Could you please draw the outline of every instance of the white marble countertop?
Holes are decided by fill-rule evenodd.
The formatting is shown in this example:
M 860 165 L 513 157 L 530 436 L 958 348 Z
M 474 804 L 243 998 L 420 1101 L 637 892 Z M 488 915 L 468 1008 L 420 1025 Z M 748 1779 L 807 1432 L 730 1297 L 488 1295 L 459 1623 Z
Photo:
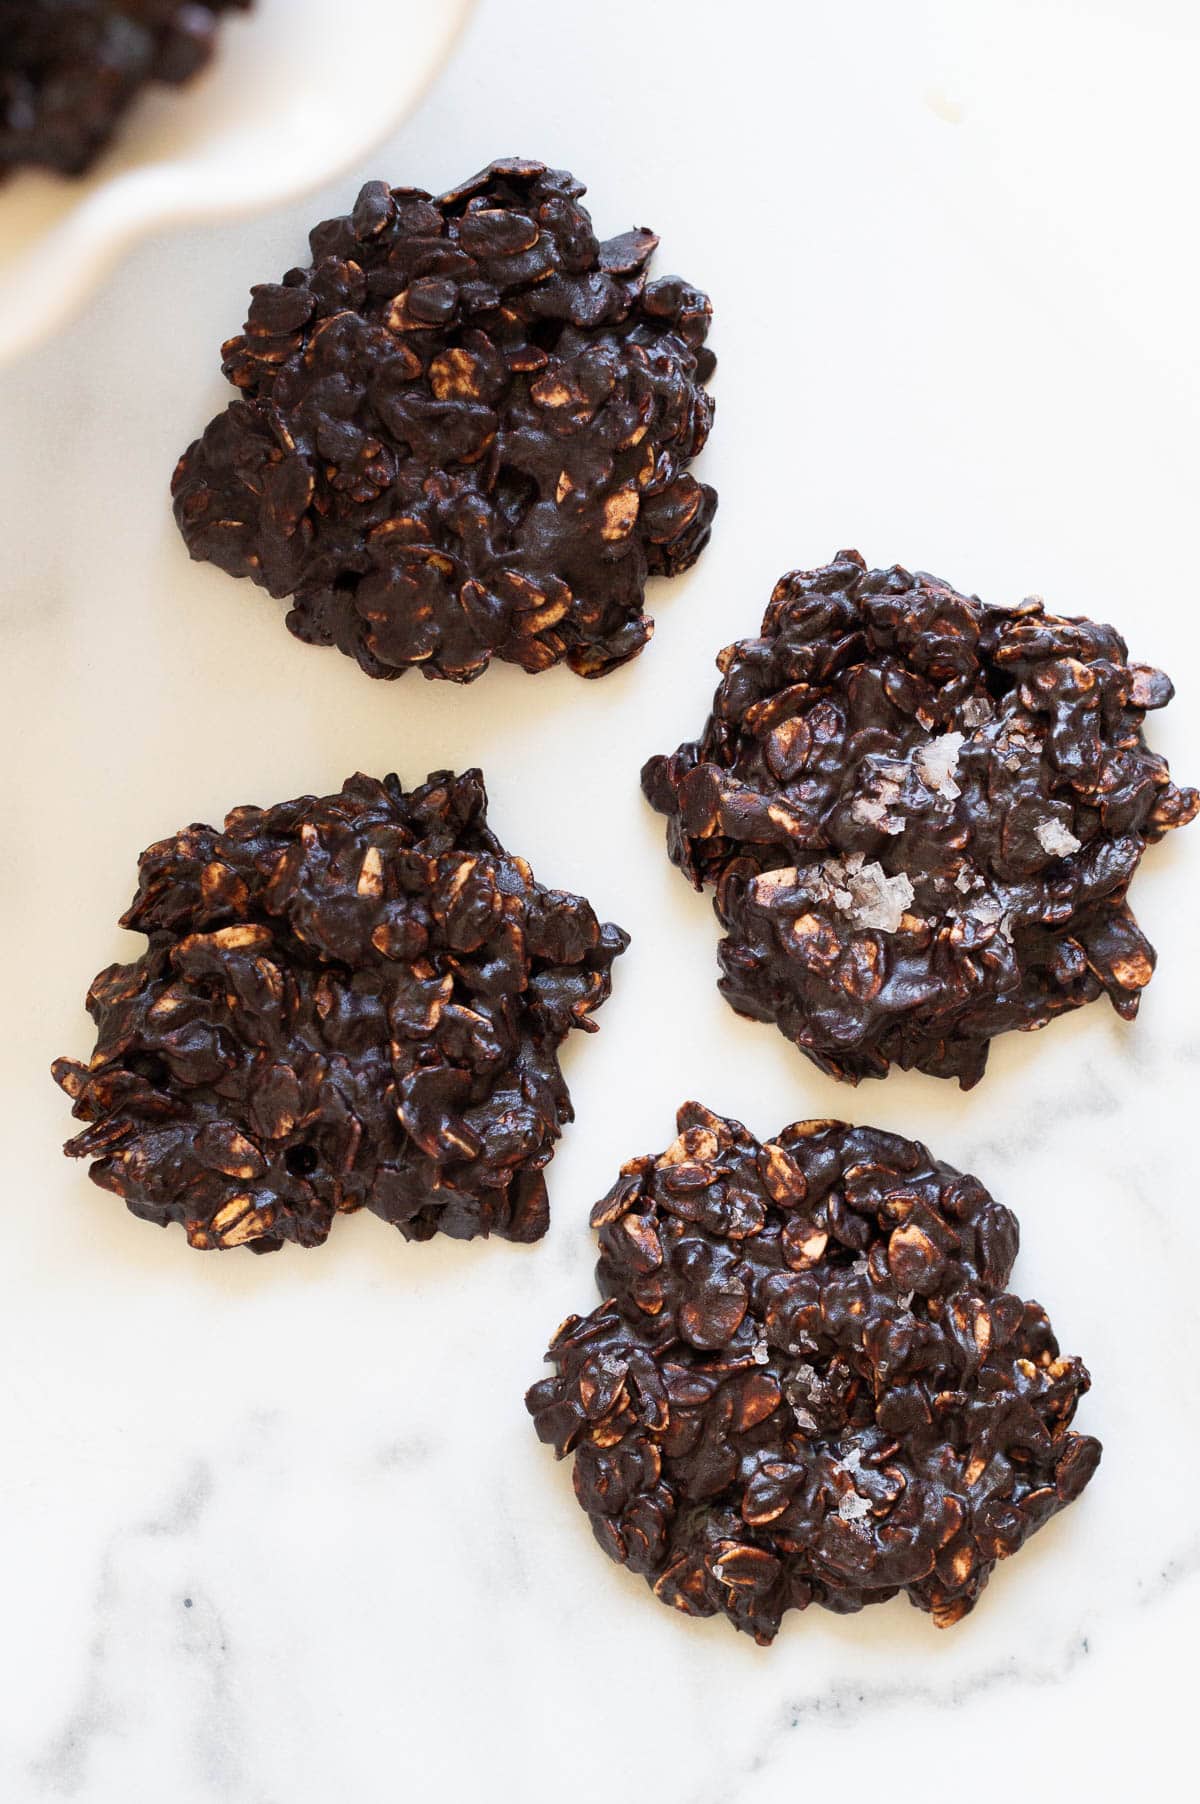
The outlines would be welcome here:
M 1200 394 L 1195 358 L 1198 19 L 1182 0 L 751 4 L 485 0 L 454 62 L 409 125 L 360 172 L 440 188 L 504 151 L 538 155 L 579 172 L 602 230 L 653 222 L 661 256 L 715 295 L 718 425 L 702 471 L 722 492 L 714 544 L 693 574 L 652 594 L 659 635 L 644 657 L 599 686 L 496 667 L 477 687 L 368 683 L 347 660 L 298 645 L 268 598 L 185 559 L 164 495 L 175 455 L 224 398 L 216 347 L 241 322 L 246 287 L 299 259 L 307 224 L 353 199 L 353 178 L 264 219 L 164 236 L 133 255 L 73 329 L 0 379 L 5 725 L 5 1227 L 0 1319 L 1 1795 L 15 1804 L 297 1804 L 486 1798 L 508 1804 L 777 1804 L 800 1796 L 1107 1797 L 1164 1785 L 1192 1744 L 1198 1462 L 1195 1165 L 1186 1133 L 1200 1065 L 1195 927 L 1200 829 L 1149 852 L 1134 896 L 1161 965 L 1132 1028 L 1100 1004 L 1035 1036 L 1009 1035 L 971 1095 L 918 1076 L 847 1090 L 823 1078 L 771 1030 L 734 1018 L 714 990 L 716 922 L 664 859 L 661 826 L 637 797 L 639 763 L 701 725 L 721 644 L 754 628 L 775 576 L 854 544 L 873 562 L 924 566 L 995 601 L 1040 591 L 1058 611 L 1112 619 L 1181 692 L 1150 732 L 1181 780 L 1200 777 L 1195 521 Z M 852 1619 L 793 1614 L 769 1651 L 712 1622 L 677 1619 L 603 1556 L 521 1403 L 553 1326 L 594 1299 L 586 1212 L 627 1155 L 663 1146 L 688 1095 L 769 1133 L 797 1116 L 840 1114 L 919 1136 L 1018 1210 L 1024 1234 L 1014 1283 L 1041 1300 L 1095 1379 L 1077 1422 L 1107 1447 L 1089 1492 L 998 1573 L 975 1614 L 946 1634 L 900 1600 Z M 81 1000 L 92 972 L 138 945 L 116 929 L 141 847 L 185 821 L 337 784 L 353 768 L 402 773 L 483 763 L 498 831 L 547 881 L 579 889 L 635 935 L 596 1035 L 567 1053 L 578 1117 L 550 1170 L 553 1226 L 541 1246 L 407 1244 L 365 1213 L 343 1223 L 322 1252 L 202 1257 L 136 1221 L 57 1152 L 70 1122 L 46 1066 L 91 1046 Z

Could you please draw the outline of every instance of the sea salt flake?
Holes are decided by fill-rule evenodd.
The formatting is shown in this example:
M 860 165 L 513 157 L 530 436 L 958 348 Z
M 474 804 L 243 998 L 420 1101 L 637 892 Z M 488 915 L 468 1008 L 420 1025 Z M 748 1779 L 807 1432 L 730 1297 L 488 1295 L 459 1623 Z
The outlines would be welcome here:
M 765 1340 L 760 1340 L 753 1347 L 753 1360 L 760 1365 L 765 1365 L 769 1360 L 770 1354 L 768 1345 Z
M 813 1400 L 813 1394 L 820 1386 L 820 1377 L 814 1366 L 808 1363 L 800 1363 L 783 1385 L 783 1390 L 798 1426 L 807 1433 L 816 1435 L 820 1433 L 819 1423 L 807 1405 Z
M 965 917 L 978 922 L 982 926 L 996 928 L 1000 937 L 1011 944 L 1014 915 L 994 896 L 986 895 L 978 898 L 969 905 L 965 911 Z
M 989 698 L 982 696 L 972 696 L 965 701 L 960 710 L 960 717 L 965 727 L 972 733 L 991 718 L 994 710 Z
M 838 909 L 859 927 L 895 933 L 915 894 L 912 883 L 904 873 L 889 877 L 877 861 L 864 862 L 863 853 L 852 853 L 844 861 L 830 860 L 818 868 L 819 879 L 828 886 L 829 898 Z
M 889 878 L 877 862 L 863 865 L 851 878 L 852 907 L 848 913 L 862 927 L 892 933 L 897 931 L 904 915 L 916 895 L 909 877 L 902 873 Z
M 897 1301 L 901 1308 L 908 1309 L 911 1307 L 915 1293 L 911 1289 L 910 1291 L 898 1294 Z
M 1032 736 L 1030 723 L 1019 721 L 1007 721 L 995 739 L 995 748 L 1005 769 L 1015 771 L 1020 770 L 1023 758 L 1040 759 L 1042 750 L 1041 740 Z
M 856 1492 L 852 1491 L 845 1494 L 839 1501 L 837 1513 L 844 1522 L 859 1522 L 871 1513 L 871 1505 L 868 1499 L 861 1496 Z
M 861 1468 L 862 1454 L 860 1448 L 852 1448 L 842 1459 L 843 1471 L 852 1476 L 856 1475 Z
M 905 824 L 903 818 L 891 813 L 887 802 L 860 795 L 854 798 L 850 810 L 852 818 L 861 824 L 874 827 L 883 832 L 893 836 L 902 832 Z
M 1038 823 L 1035 829 L 1036 836 L 1044 851 L 1053 856 L 1066 856 L 1080 849 L 1081 841 L 1077 838 L 1057 820 L 1048 819 Z
M 868 764 L 863 773 L 866 790 L 855 796 L 850 805 L 850 816 L 860 824 L 872 826 L 892 836 L 904 832 L 905 822 L 903 815 L 891 813 L 892 806 L 899 802 L 903 793 L 905 768 L 902 764 L 885 771 Z
M 962 792 L 954 777 L 958 767 L 960 750 L 966 735 L 957 731 L 946 733 L 929 741 L 914 752 L 914 764 L 922 779 L 930 789 L 950 800 L 957 798 Z

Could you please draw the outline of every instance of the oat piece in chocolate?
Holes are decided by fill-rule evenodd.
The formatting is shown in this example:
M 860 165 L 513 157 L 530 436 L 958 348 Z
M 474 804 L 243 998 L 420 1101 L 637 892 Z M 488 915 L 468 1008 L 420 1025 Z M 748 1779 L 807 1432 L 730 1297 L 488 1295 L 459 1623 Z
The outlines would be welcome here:
M 703 737 L 645 765 L 642 785 L 652 805 L 669 816 L 668 852 L 697 888 L 711 882 L 722 927 L 720 988 L 738 1012 L 774 1023 L 827 1073 L 854 1082 L 898 1065 L 973 1084 L 983 1075 L 990 1038 L 1011 1028 L 1031 1030 L 1106 993 L 1121 1016 L 1132 1018 L 1156 960 L 1126 901 L 1128 887 L 1146 846 L 1197 813 L 1197 792 L 1173 786 L 1166 762 L 1145 745 L 1144 712 L 1165 705 L 1174 691 L 1162 672 L 1129 661 L 1124 641 L 1111 626 L 1048 614 L 1040 598 L 992 608 L 924 573 L 868 569 L 856 552 L 842 552 L 828 568 L 785 575 L 773 593 L 759 637 L 730 645 L 717 660 L 723 675 Z
M 194 824 L 142 854 L 138 892 L 122 923 L 150 941 L 139 960 L 102 971 L 87 999 L 99 1036 L 88 1065 L 59 1059 L 53 1071 L 86 1126 L 65 1151 L 94 1161 L 90 1176 L 146 1221 L 183 1224 L 195 1248 L 315 1246 L 326 1240 L 334 1215 L 367 1207 L 411 1239 L 488 1235 L 529 1242 L 545 1233 L 548 1217 L 543 1169 L 572 1110 L 557 1051 L 571 1027 L 593 1030 L 592 1014 L 609 996 L 612 962 L 629 942 L 621 928 L 599 922 L 586 899 L 536 883 L 525 861 L 506 852 L 486 824 L 487 799 L 480 771 L 439 772 L 408 794 L 396 778 L 352 777 L 336 795 L 233 810 L 221 830 Z
M 208 0 L 205 5 L 176 0 L 0 0 L 0 179 L 20 166 L 39 166 L 68 175 L 82 175 L 107 146 L 128 108 L 148 84 L 184 84 L 200 71 L 212 56 L 222 11 L 245 10 L 253 0 Z
M 762 1146 L 743 1126 L 689 1102 L 678 1114 L 678 1139 L 661 1155 L 633 1159 L 591 1216 L 600 1236 L 600 1308 L 564 1321 L 547 1354 L 557 1374 L 534 1385 L 526 1398 L 540 1438 L 574 1459 L 574 1490 L 603 1549 L 643 1577 L 661 1600 L 692 1616 L 720 1613 L 764 1644 L 775 1637 L 784 1611 L 815 1604 L 843 1613 L 904 1593 L 944 1628 L 973 1608 L 995 1565 L 1083 1490 L 1100 1460 L 1100 1443 L 1069 1428 L 1090 1377 L 1078 1359 L 1061 1357 L 1044 1309 L 1006 1290 L 1018 1243 L 1017 1220 L 979 1185 L 906 1138 L 830 1120 L 796 1123 Z
M 191 554 L 293 600 L 286 624 L 302 641 L 339 647 L 373 677 L 396 677 L 415 665 L 427 676 L 469 682 L 496 656 L 534 673 L 562 661 L 583 676 L 600 676 L 640 652 L 654 627 L 643 611 L 646 577 L 683 571 L 707 543 L 716 495 L 687 472 L 711 426 L 708 297 L 675 276 L 647 280 L 656 235 L 639 228 L 599 242 L 573 176 L 524 159 L 504 159 L 445 195 L 369 182 L 349 216 L 325 221 L 310 234 L 312 264 L 255 290 L 244 333 L 224 345 L 224 373 L 241 394 L 184 455 L 174 477 L 175 514 Z

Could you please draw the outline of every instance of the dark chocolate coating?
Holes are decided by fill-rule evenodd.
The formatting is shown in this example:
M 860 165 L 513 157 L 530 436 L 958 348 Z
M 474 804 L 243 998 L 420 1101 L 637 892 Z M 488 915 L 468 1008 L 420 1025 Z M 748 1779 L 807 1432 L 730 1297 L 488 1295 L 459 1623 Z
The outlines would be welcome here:
M 584 898 L 546 887 L 488 831 L 482 774 L 440 772 L 407 795 L 396 778 L 351 777 L 338 795 L 233 810 L 223 829 L 194 825 L 142 854 L 138 892 L 121 924 L 149 937 L 139 960 L 102 971 L 87 999 L 99 1036 L 89 1064 L 59 1059 L 53 1072 L 88 1127 L 65 1147 L 70 1155 L 93 1159 L 90 1176 L 145 1220 L 183 1223 L 193 1247 L 319 1245 L 338 1214 L 366 1207 L 414 1240 L 494 1234 L 522 1242 L 540 1238 L 549 1223 L 543 1169 L 572 1110 L 557 1054 L 570 1028 L 595 1029 L 592 1014 L 610 994 L 612 962 L 629 942 L 621 928 L 600 923 Z
M 591 1216 L 600 1238 L 599 1309 L 564 1321 L 547 1353 L 557 1374 L 534 1385 L 526 1398 L 540 1438 L 574 1461 L 574 1491 L 606 1553 L 643 1575 L 659 1599 L 690 1615 L 721 1614 L 765 1644 L 773 1639 L 785 1610 L 815 1604 L 843 1613 L 904 1593 L 944 1628 L 972 1609 L 996 1564 L 1082 1491 L 1100 1461 L 1100 1443 L 1068 1428 L 1090 1378 L 1080 1360 L 1061 1357 L 1044 1309 L 1006 1290 L 1018 1243 L 1017 1220 L 973 1179 L 934 1159 L 920 1143 L 831 1120 L 796 1123 L 762 1146 L 743 1126 L 689 1102 L 678 1113 L 679 1138 L 661 1155 L 633 1159 Z
M 1038 598 L 1007 608 L 988 607 L 924 573 L 868 569 L 856 552 L 843 552 L 828 568 L 786 575 L 775 588 L 759 637 L 730 645 L 717 660 L 723 673 L 702 738 L 645 764 L 642 787 L 653 806 L 669 816 L 668 852 L 697 888 L 712 882 L 724 938 L 720 989 L 738 1012 L 774 1023 L 827 1073 L 849 1080 L 886 1075 L 892 1063 L 973 1084 L 983 1075 L 991 1037 L 1012 1028 L 1031 1030 L 1106 993 L 1121 1016 L 1132 1018 L 1156 960 L 1127 903 L 1127 889 L 1146 846 L 1195 816 L 1200 797 L 1172 784 L 1166 762 L 1145 745 L 1144 712 L 1165 705 L 1174 691 L 1163 673 L 1129 661 L 1124 639 L 1110 626 L 1049 615 Z
M 538 162 L 509 158 L 445 195 L 369 182 L 349 216 L 321 223 L 311 234 L 312 265 L 256 290 L 244 333 L 224 346 L 224 372 L 242 394 L 183 455 L 173 481 L 176 516 L 191 554 L 293 599 L 287 625 L 303 641 L 339 647 L 373 677 L 397 677 L 415 665 L 427 676 L 469 682 L 496 656 L 535 673 L 563 660 L 581 676 L 600 676 L 640 652 L 654 626 L 642 611 L 647 577 L 686 569 L 707 542 L 716 496 L 686 472 L 708 435 L 713 406 L 703 386 L 715 361 L 704 347 L 711 311 L 707 297 L 674 276 L 647 282 L 656 235 L 637 229 L 600 243 L 580 202 L 583 184 Z

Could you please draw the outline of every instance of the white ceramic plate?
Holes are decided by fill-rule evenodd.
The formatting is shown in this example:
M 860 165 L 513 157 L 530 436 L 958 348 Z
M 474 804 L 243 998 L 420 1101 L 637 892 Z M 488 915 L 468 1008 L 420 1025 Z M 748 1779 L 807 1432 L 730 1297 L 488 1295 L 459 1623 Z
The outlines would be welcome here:
M 0 362 L 25 349 L 64 323 L 136 238 L 170 224 L 250 212 L 302 193 L 353 163 L 399 124 L 442 63 L 474 0 L 339 0 L 335 11 L 326 0 L 259 0 L 251 15 L 224 20 L 219 50 L 206 74 L 183 90 L 163 87 L 145 92 L 125 119 L 117 140 L 86 179 L 68 180 L 38 172 L 23 173 L 0 188 Z

